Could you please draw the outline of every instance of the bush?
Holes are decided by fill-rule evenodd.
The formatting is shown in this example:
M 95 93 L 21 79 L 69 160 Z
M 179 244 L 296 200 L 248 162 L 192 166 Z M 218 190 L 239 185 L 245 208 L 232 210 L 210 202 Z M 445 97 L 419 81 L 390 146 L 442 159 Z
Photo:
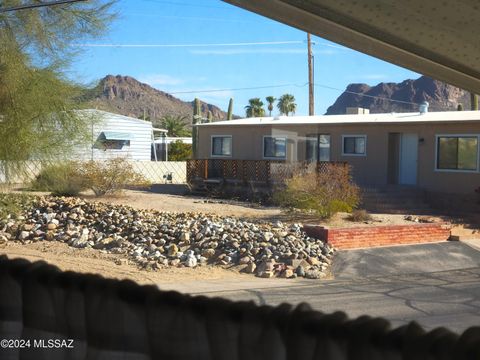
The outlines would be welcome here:
M 107 160 L 102 162 L 90 161 L 84 165 L 81 174 L 87 186 L 94 191 L 95 195 L 99 196 L 117 194 L 121 193 L 124 188 L 131 187 L 143 187 L 151 185 L 141 174 L 139 174 L 134 170 L 132 165 L 125 158 L 117 158 L 115 159 Z
M 179 140 L 177 140 L 169 145 L 168 158 L 169 161 L 185 161 L 192 158 L 192 144 L 186 144 Z
M 275 191 L 273 198 L 274 202 L 281 206 L 291 208 L 313 211 L 323 218 L 328 218 L 338 212 L 351 212 L 359 203 L 360 198 L 359 189 L 352 181 L 350 173 L 350 167 L 346 165 L 329 164 L 320 173 L 316 173 L 313 169 L 308 169 L 293 176 L 292 178 L 285 181 L 285 186 Z
M 79 176 L 79 165 L 75 162 L 65 162 L 56 164 L 48 165 L 42 168 L 36 179 L 31 184 L 31 189 L 39 191 L 47 191 L 52 193 L 52 195 L 63 196 L 77 196 L 81 191 L 85 190 L 87 186 L 82 176 Z
M 363 210 L 356 209 L 358 210 L 354 210 L 348 218 L 350 221 L 359 222 L 368 221 L 372 220 L 372 216 L 365 210 L 361 209 Z
M 18 216 L 21 212 L 33 202 L 34 197 L 28 195 L 22 194 L 0 193 L 0 220 L 5 219 L 9 217 L 14 217 Z

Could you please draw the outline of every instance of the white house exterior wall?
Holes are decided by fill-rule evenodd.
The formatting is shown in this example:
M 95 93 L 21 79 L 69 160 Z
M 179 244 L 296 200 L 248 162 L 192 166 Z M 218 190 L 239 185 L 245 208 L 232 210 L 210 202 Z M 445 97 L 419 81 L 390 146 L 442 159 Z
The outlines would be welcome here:
M 124 157 L 133 160 L 151 161 L 152 124 L 142 120 L 97 110 L 86 110 L 81 112 L 85 114 L 85 119 L 91 123 L 92 139 L 92 143 L 80 148 L 78 152 L 74 155 L 74 158 L 84 160 L 98 160 L 109 159 L 117 157 Z M 106 131 L 124 133 L 128 133 L 132 138 L 130 141 L 130 146 L 125 146 L 121 149 L 107 149 L 105 150 L 92 148 L 101 133 Z

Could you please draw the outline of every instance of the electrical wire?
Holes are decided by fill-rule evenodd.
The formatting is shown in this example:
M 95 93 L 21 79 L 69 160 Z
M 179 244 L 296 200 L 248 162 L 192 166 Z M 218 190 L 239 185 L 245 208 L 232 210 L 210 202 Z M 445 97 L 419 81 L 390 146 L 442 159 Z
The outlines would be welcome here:
M 208 90 L 193 90 L 174 92 L 168 92 L 172 95 L 181 94 L 206 93 L 211 93 L 229 91 L 236 91 L 251 90 L 273 88 L 287 87 L 291 86 L 300 87 L 304 87 L 308 85 L 308 82 L 300 85 L 291 83 L 291 84 L 268 85 L 262 86 L 251 87 L 237 88 L 214 89 Z M 419 104 L 412 102 L 397 100 L 379 96 L 375 96 L 341 89 L 326 85 L 315 83 L 314 86 L 328 89 L 360 96 L 377 99 L 385 101 L 401 103 L 410 105 L 419 106 Z
M 231 91 L 252 90 L 258 89 L 275 88 L 294 86 L 299 87 L 303 87 L 307 85 L 307 83 L 302 85 L 294 84 L 269 85 L 263 86 L 252 87 L 238 88 L 219 89 L 205 90 L 194 90 L 175 92 L 170 92 L 168 93 L 173 95 L 177 94 L 182 94 L 203 93 L 207 93 L 218 92 Z
M 233 43 L 216 43 L 194 44 L 87 44 L 73 44 L 73 46 L 84 47 L 110 47 L 129 48 L 127 47 L 136 48 L 142 47 L 151 48 L 177 48 L 200 47 L 216 47 L 239 46 L 251 46 L 274 45 L 299 44 L 303 44 L 303 41 L 268 41 L 264 42 L 255 42 Z
M 200 7 L 205 8 L 221 9 L 225 9 L 226 7 L 208 5 L 196 3 L 196 4 L 189 3 L 185 3 L 173 1 L 155 0 L 142 0 L 144 1 L 162 4 L 170 5 L 181 6 Z
M 395 102 L 411 105 L 415 105 L 418 106 L 419 104 L 412 102 L 397 100 L 379 96 L 375 96 L 362 93 L 355 92 L 347 90 L 341 90 L 341 89 L 326 85 L 319 84 L 315 83 L 314 86 L 342 92 L 345 93 L 372 98 L 386 101 Z
M 41 2 L 43 3 L 32 4 L 28 4 L 15 6 L 4 8 L 0 8 L 0 13 L 2 13 L 21 10 L 31 9 L 35 8 L 53 6 L 58 5 L 67 4 L 84 1 L 88 1 L 86 0 L 57 0 L 59 1 Z

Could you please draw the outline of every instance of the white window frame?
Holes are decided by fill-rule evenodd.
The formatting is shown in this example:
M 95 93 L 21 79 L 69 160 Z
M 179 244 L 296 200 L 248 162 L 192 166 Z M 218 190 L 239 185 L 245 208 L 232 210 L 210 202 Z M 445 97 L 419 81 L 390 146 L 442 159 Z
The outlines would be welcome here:
M 342 144 L 341 142 L 342 150 L 342 156 L 367 157 L 367 145 L 368 144 L 367 135 L 363 134 L 345 134 L 347 135 L 342 135 Z M 344 142 L 346 138 L 364 138 L 365 142 L 365 149 L 364 153 L 359 154 L 355 153 L 346 153 L 344 152 L 345 148 L 345 144 Z
M 264 135 L 262 138 L 262 159 L 269 160 L 285 160 L 287 159 L 288 145 L 288 137 L 286 136 L 282 136 Z M 265 154 L 265 138 L 271 138 L 280 139 L 284 139 L 285 141 L 285 156 L 281 157 L 266 157 Z
M 435 134 L 435 149 L 434 172 L 444 172 L 465 173 L 480 173 L 480 134 Z M 477 138 L 477 166 L 476 170 L 451 169 L 438 169 L 438 142 L 440 137 L 450 137 L 457 138 L 464 137 Z
M 220 158 L 231 158 L 233 155 L 233 139 L 232 135 L 211 135 L 210 150 L 211 150 L 210 153 L 211 157 Z M 231 143 L 230 155 L 221 155 L 213 154 L 213 139 L 216 138 L 230 138 L 231 140 L 230 145 Z

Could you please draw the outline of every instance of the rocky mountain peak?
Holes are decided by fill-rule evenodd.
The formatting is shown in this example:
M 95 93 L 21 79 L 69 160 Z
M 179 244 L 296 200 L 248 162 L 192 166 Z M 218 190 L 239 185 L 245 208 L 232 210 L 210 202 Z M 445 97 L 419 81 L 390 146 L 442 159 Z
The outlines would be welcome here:
M 337 114 L 345 114 L 346 107 L 360 107 L 370 109 L 370 113 L 407 112 L 414 112 L 418 111 L 418 105 L 425 101 L 429 102 L 431 111 L 452 111 L 457 109 L 458 104 L 462 104 L 465 109 L 470 109 L 470 96 L 468 92 L 440 81 L 424 76 L 417 79 L 408 79 L 398 83 L 380 83 L 372 87 L 366 84 L 349 84 L 344 92 L 337 99 L 334 104 L 327 109 L 326 115 Z
M 193 111 L 194 101 L 189 102 L 183 101 L 165 92 L 156 89 L 147 84 L 141 82 L 131 76 L 113 75 L 108 75 L 99 81 L 98 85 L 88 93 L 87 100 L 91 106 L 104 110 L 128 116 L 135 117 L 143 116 L 144 112 L 147 117 L 151 119 L 159 119 L 166 115 L 185 116 L 190 121 L 193 117 Z M 212 112 L 214 120 L 222 120 L 226 119 L 226 113 L 216 106 L 202 101 L 202 114 L 207 117 L 208 111 Z

